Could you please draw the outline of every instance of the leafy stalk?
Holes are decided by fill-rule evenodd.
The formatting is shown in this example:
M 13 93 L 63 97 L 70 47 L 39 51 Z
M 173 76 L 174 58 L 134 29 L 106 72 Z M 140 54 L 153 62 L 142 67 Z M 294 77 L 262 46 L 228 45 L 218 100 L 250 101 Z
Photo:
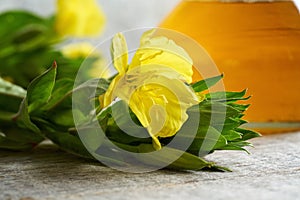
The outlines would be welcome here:
M 32 148 L 36 144 L 47 138 L 65 150 L 80 156 L 94 159 L 100 157 L 105 160 L 120 165 L 126 165 L 126 156 L 120 153 L 113 157 L 97 154 L 98 148 L 107 148 L 106 152 L 111 150 L 105 141 L 108 140 L 123 150 L 144 155 L 129 158 L 145 165 L 166 165 L 167 168 L 181 170 L 200 170 L 204 169 L 220 171 L 228 171 L 230 170 L 207 161 L 203 157 L 207 154 L 219 150 L 237 150 L 248 151 L 243 147 L 252 145 L 247 140 L 260 136 L 256 132 L 240 128 L 246 121 L 242 120 L 243 113 L 249 105 L 238 104 L 237 101 L 246 100 L 245 91 L 239 92 L 219 92 L 206 94 L 205 100 L 187 110 L 189 118 L 176 135 L 170 138 L 160 138 L 164 151 L 157 156 L 145 155 L 143 153 L 154 151 L 152 141 L 144 127 L 136 128 L 140 124 L 138 120 L 123 101 L 118 101 L 106 109 L 99 112 L 96 118 L 90 115 L 93 110 L 93 97 L 91 97 L 90 112 L 72 111 L 72 95 L 77 92 L 84 97 L 92 90 L 96 90 L 97 97 L 105 92 L 109 85 L 109 81 L 104 79 L 88 81 L 73 89 L 73 81 L 67 78 L 63 79 L 58 78 L 56 63 L 50 69 L 36 79 L 29 85 L 24 99 L 25 91 L 2 80 L 0 93 L 1 97 L 11 98 L 14 106 L 21 104 L 19 111 L 15 114 L 16 106 L 9 109 L 1 103 L 1 112 L 11 113 L 11 117 L 0 117 L 4 123 L 0 125 L 3 133 L 0 138 L 0 148 L 4 149 L 19 150 Z M 195 91 L 202 92 L 220 80 L 223 76 L 218 76 L 191 85 Z M 82 118 L 82 129 L 86 137 L 82 140 L 75 126 L 73 116 L 74 112 Z M 191 141 L 186 150 L 178 146 L 168 146 L 175 137 L 181 141 Z M 100 125 L 105 135 L 106 139 L 98 133 L 94 125 L 95 123 Z M 194 128 L 190 126 L 197 122 L 196 134 L 192 134 Z M 169 163 L 176 155 L 181 155 L 176 159 Z M 118 110 L 118 113 L 113 115 L 112 110 Z M 123 115 L 129 109 L 130 115 Z M 131 136 L 125 133 L 130 130 Z M 135 129 L 131 127 L 133 120 Z

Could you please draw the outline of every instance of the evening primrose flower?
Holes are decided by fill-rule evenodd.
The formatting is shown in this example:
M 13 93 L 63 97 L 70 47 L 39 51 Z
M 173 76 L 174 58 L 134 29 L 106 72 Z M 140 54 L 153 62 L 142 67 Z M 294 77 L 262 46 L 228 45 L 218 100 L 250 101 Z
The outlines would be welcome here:
M 100 76 L 102 77 L 100 78 L 108 78 L 112 76 L 112 71 L 104 67 L 107 66 L 106 61 L 101 55 L 101 52 L 97 51 L 94 46 L 89 43 L 85 42 L 82 42 L 78 43 L 74 43 L 63 46 L 61 49 L 62 54 L 67 58 L 74 59 L 83 58 L 81 59 L 89 58 L 93 58 L 94 60 L 91 67 L 88 72 L 88 75 L 92 78 L 96 78 Z
M 55 24 L 55 28 L 58 34 L 62 36 L 68 35 L 69 36 L 81 37 L 92 36 L 97 36 L 103 30 L 105 19 L 103 12 L 97 4 L 96 0 L 84 0 L 86 1 L 78 0 L 57 0 L 57 11 Z
M 148 131 L 153 140 L 153 145 L 155 149 L 160 149 L 161 145 L 158 138 L 170 137 L 175 135 L 179 130 L 188 117 L 186 113 L 187 109 L 192 106 L 199 103 L 200 99 L 186 83 L 192 82 L 192 61 L 186 52 L 173 41 L 161 36 L 151 37 L 154 31 L 148 31 L 142 36 L 140 46 L 133 58 L 131 63 L 128 64 L 128 53 L 126 42 L 123 35 L 119 33 L 113 38 L 112 47 L 113 64 L 119 73 L 112 81 L 108 89 L 103 98 L 103 107 L 109 106 L 114 99 L 119 98 L 125 101 L 141 123 Z
M 104 67 L 107 66 L 107 60 L 102 57 L 98 59 L 92 64 L 92 68 L 91 68 L 88 73 L 90 77 L 95 78 L 99 78 L 99 75 L 102 78 L 108 79 L 109 78 L 113 75 L 113 71 L 109 68 Z
M 93 55 L 94 46 L 89 43 L 85 42 L 81 43 L 77 43 L 69 44 L 63 47 L 62 46 L 61 52 L 62 50 L 63 55 L 69 58 L 85 58 Z M 96 54 L 95 56 L 97 56 Z

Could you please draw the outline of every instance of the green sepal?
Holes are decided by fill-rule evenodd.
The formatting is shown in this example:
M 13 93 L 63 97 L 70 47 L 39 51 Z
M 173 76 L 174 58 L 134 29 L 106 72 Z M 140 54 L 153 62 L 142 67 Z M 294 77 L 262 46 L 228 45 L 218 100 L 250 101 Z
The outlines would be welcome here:
M 240 92 L 215 92 L 206 94 L 206 98 L 209 100 L 220 101 L 224 102 L 225 101 L 231 101 L 246 100 L 250 98 L 252 96 L 244 97 L 247 91 L 246 89 Z
M 220 75 L 206 79 L 202 80 L 192 84 L 193 85 L 191 85 L 195 92 L 200 92 L 204 91 L 208 89 L 217 83 L 223 78 L 223 74 Z
M 236 130 L 241 133 L 242 133 L 242 140 L 249 140 L 257 137 L 261 137 L 261 134 L 252 130 L 245 129 L 239 128 L 236 129 Z

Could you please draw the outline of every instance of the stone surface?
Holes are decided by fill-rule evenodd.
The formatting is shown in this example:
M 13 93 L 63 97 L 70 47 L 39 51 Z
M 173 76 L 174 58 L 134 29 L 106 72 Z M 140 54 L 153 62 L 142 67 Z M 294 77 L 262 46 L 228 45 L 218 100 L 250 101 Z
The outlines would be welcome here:
M 233 152 L 229 151 L 219 152 L 209 155 L 208 159 L 232 168 L 233 172 L 222 173 L 218 172 L 183 172 L 164 170 L 143 174 L 130 174 L 121 172 L 102 166 L 98 163 L 85 160 L 59 150 L 56 146 L 48 144 L 41 145 L 33 151 L 28 153 L 0 152 L 0 199 L 6 200 L 23 199 L 69 199 L 73 200 L 86 199 L 189 199 L 208 199 L 212 200 L 225 199 L 284 199 L 291 200 L 300 199 L 300 132 L 296 133 L 272 135 L 256 139 L 252 141 L 255 146 L 249 155 L 242 152 Z

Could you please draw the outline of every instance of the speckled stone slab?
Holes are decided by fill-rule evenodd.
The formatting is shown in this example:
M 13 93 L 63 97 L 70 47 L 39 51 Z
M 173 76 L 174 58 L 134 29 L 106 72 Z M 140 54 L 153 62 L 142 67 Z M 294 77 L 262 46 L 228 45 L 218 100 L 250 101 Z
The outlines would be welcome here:
M 234 171 L 225 173 L 217 172 L 181 172 L 164 170 L 143 174 L 130 174 L 121 172 L 102 166 L 98 163 L 85 160 L 59 150 L 56 146 L 49 144 L 43 144 L 33 151 L 28 153 L 0 152 L 0 199 L 7 200 L 24 199 L 70 199 L 75 200 L 84 199 L 88 200 L 99 199 L 203 199 L 217 200 L 222 199 L 252 199 L 293 200 L 300 199 L 300 132 L 296 133 L 280 134 L 262 137 L 252 140 L 256 148 L 250 149 L 251 154 L 230 151 L 218 152 L 208 156 L 209 160 L 215 161 L 219 164 L 230 167 Z

